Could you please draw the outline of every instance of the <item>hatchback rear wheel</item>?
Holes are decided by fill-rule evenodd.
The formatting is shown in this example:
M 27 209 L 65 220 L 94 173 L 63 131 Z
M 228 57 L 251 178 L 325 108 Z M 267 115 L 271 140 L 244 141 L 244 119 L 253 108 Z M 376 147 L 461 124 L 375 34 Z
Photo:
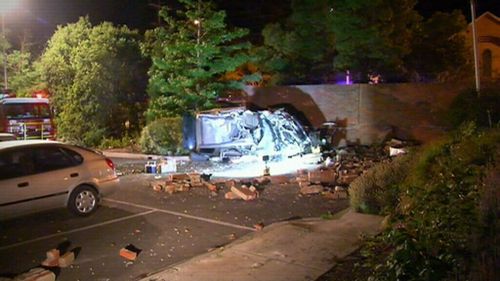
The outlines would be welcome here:
M 89 186 L 80 186 L 75 189 L 71 194 L 69 199 L 68 206 L 69 210 L 75 214 L 79 216 L 87 216 L 94 212 L 98 205 L 98 196 L 96 190 Z

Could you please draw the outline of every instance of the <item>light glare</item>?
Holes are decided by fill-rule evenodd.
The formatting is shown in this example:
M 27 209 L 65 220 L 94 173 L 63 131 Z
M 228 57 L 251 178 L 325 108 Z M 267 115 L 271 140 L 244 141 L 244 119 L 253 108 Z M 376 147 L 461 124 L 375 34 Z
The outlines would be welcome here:
M 2 13 L 3 14 L 12 10 L 18 5 L 19 0 L 1 0 L 0 3 L 0 13 Z

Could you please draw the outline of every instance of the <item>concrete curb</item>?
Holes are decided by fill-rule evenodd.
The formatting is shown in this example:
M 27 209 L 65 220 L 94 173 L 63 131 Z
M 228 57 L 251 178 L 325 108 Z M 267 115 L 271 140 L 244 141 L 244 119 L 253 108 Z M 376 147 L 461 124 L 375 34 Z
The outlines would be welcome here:
M 213 251 L 170 266 L 141 280 L 146 281 L 207 280 L 222 281 L 236 280 L 241 281 L 259 280 L 280 281 L 295 281 L 315 280 L 335 265 L 336 261 L 345 257 L 358 249 L 364 239 L 380 233 L 383 217 L 370 215 L 358 214 L 349 209 L 339 217 L 331 220 L 309 219 L 290 221 L 276 223 L 266 227 L 261 231 L 248 234 L 228 245 Z
M 177 161 L 188 161 L 190 160 L 189 156 L 166 156 L 150 154 L 130 153 L 125 152 L 103 151 L 102 150 L 103 155 L 110 158 L 123 158 L 141 160 L 153 160 L 163 158 L 175 159 Z

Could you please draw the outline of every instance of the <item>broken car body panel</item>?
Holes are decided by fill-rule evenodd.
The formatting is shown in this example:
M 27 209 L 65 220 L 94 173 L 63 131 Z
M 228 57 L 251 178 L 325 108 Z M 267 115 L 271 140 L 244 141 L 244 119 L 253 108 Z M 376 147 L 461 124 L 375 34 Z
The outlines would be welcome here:
M 280 109 L 272 111 L 265 110 L 261 111 L 250 111 L 243 107 L 218 109 L 198 113 L 195 119 L 196 151 L 201 152 L 211 152 L 212 156 L 229 157 L 239 157 L 248 155 L 257 156 L 268 156 L 272 158 L 280 157 L 291 157 L 311 152 L 312 143 L 311 139 L 302 126 L 297 122 L 295 118 L 283 110 Z

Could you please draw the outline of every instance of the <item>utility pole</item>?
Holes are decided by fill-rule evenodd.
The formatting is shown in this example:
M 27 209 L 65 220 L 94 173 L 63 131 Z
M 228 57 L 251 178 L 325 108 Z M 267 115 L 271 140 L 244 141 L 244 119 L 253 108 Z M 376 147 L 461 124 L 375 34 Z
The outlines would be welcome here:
M 480 72 L 479 65 L 478 46 L 477 33 L 475 21 L 476 12 L 475 9 L 475 0 L 470 0 L 471 9 L 472 27 L 473 47 L 474 57 L 475 79 L 475 84 L 478 97 L 480 96 Z

